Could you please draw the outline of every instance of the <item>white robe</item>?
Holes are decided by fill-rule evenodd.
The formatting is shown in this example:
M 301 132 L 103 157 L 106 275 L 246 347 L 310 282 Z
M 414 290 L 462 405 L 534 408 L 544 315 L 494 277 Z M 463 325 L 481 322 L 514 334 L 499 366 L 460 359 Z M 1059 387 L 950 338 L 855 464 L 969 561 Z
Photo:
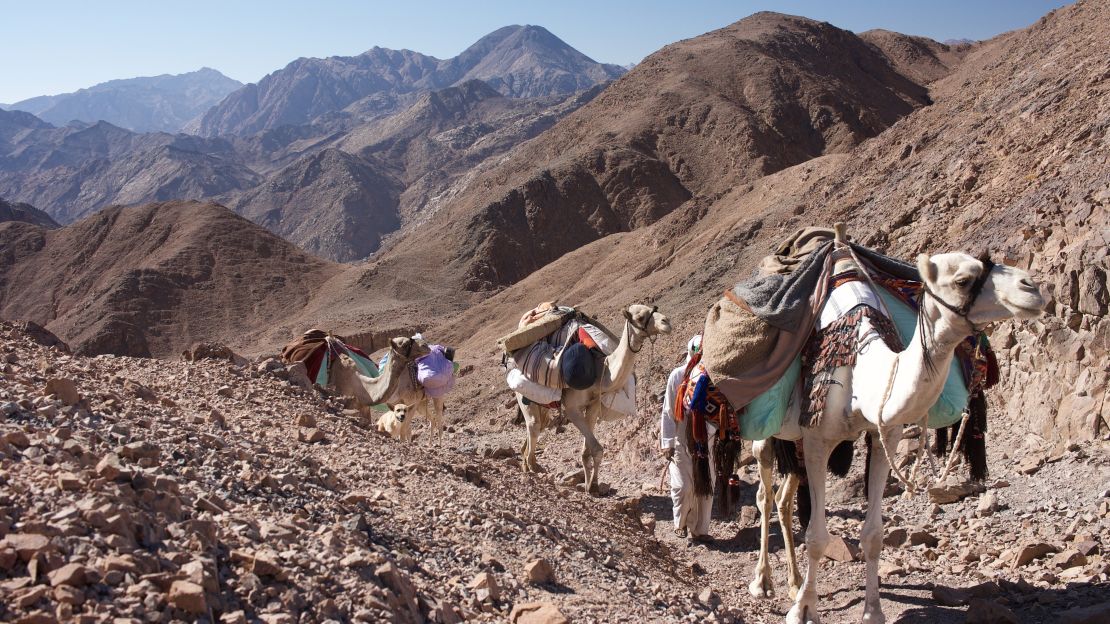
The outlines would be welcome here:
M 685 423 L 675 423 L 674 411 L 678 390 L 681 385 L 686 365 L 671 370 L 664 396 L 660 426 L 661 449 L 675 448 L 673 460 L 668 466 L 673 507 L 674 526 L 676 530 L 687 528 L 692 536 L 708 535 L 712 510 L 713 496 L 695 496 L 693 482 L 693 461 L 685 439 Z M 718 429 L 712 423 L 706 423 L 709 440 L 711 488 L 715 486 L 716 480 L 712 439 Z

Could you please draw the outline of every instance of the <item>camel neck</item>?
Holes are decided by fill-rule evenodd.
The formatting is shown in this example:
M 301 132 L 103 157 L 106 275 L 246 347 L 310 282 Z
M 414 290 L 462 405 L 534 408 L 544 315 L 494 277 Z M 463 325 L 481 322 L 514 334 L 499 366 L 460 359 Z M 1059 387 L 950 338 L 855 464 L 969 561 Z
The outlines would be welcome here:
M 890 385 L 889 397 L 881 409 L 883 425 L 909 424 L 920 419 L 932 406 L 943 391 L 956 347 L 967 335 L 966 323 L 951 313 L 943 310 L 926 295 L 922 300 L 915 331 L 906 348 L 894 356 L 894 378 L 888 372 L 879 384 L 884 390 Z
M 618 387 L 624 384 L 634 367 L 635 354 L 643 347 L 643 341 L 633 329 L 628 321 L 626 321 L 620 341 L 612 354 L 606 357 L 605 375 L 602 386 L 603 391 L 613 387 Z

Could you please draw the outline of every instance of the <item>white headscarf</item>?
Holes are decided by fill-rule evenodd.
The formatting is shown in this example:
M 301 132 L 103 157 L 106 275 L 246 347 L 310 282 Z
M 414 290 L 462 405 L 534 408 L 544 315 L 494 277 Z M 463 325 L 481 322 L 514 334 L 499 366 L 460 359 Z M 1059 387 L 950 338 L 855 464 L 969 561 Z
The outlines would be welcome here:
M 688 364 L 695 354 L 700 352 L 702 336 L 700 334 L 696 334 L 687 342 L 687 348 L 686 363 Z

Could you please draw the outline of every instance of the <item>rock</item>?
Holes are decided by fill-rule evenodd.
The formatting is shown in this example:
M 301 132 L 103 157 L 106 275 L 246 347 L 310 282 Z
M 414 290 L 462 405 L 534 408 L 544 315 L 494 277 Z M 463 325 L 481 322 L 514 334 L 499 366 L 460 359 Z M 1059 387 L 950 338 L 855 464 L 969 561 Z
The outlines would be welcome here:
M 825 557 L 831 560 L 844 563 L 852 561 L 856 559 L 860 552 L 858 546 L 846 540 L 842 537 L 834 534 L 830 534 L 829 542 L 825 552 Z
M 971 598 L 970 594 L 964 590 L 940 585 L 936 585 L 932 590 L 932 596 L 939 604 L 949 607 L 963 606 L 969 602 Z
M 713 607 L 720 603 L 720 599 L 717 593 L 709 587 L 705 587 L 698 593 L 697 597 L 698 601 L 705 605 Z
M 297 415 L 295 420 L 295 424 L 300 427 L 312 428 L 316 427 L 317 421 L 314 415 L 307 413 L 302 413 Z
M 1075 549 L 1068 549 L 1057 554 L 1050 559 L 1049 565 L 1059 569 L 1065 569 L 1083 566 L 1087 564 L 1087 557 Z
M 1060 624 L 1103 624 L 1110 621 L 1110 601 L 1086 607 L 1070 609 L 1059 613 L 1056 621 Z
M 894 563 L 880 560 L 878 571 L 880 578 L 886 578 L 892 576 L 906 576 L 906 570 L 902 567 Z
M 1053 553 L 1058 552 L 1058 548 L 1050 544 L 1040 542 L 1026 544 L 1018 551 L 1013 560 L 1011 567 L 1014 569 L 1026 565 L 1036 559 L 1042 558 L 1047 555 Z
M 514 604 L 509 616 L 509 621 L 514 624 L 569 624 L 569 619 L 561 613 L 555 605 L 548 603 L 541 603 L 531 602 Z
M 57 475 L 57 483 L 59 488 L 65 491 L 73 491 L 82 487 L 83 481 L 80 476 L 73 473 L 64 472 Z
M 37 554 L 47 549 L 51 543 L 45 535 L 29 533 L 13 533 L 6 536 L 1 543 L 6 545 L 16 552 L 19 558 L 24 562 L 29 562 Z
M 376 569 L 375 574 L 393 593 L 390 607 L 395 612 L 407 611 L 410 621 L 423 621 L 416 598 L 416 591 L 408 577 L 394 563 L 386 563 Z
M 890 530 L 884 538 L 884 545 L 895 547 L 899 547 L 906 543 L 908 536 L 908 531 L 904 528 L 896 528 Z
M 325 435 L 323 431 L 317 428 L 301 428 L 298 432 L 298 440 L 307 443 L 314 443 L 322 441 L 325 439 Z
M 980 495 L 975 512 L 981 517 L 991 516 L 998 507 L 997 496 L 992 492 L 988 492 Z
M 225 345 L 212 342 L 202 342 L 194 344 L 191 348 L 184 351 L 182 355 L 184 361 L 191 362 L 195 362 L 206 359 L 214 359 L 225 360 L 237 365 L 243 365 L 247 363 L 246 359 L 236 354 L 232 349 Z
M 909 535 L 909 542 L 911 546 L 924 545 L 929 548 L 935 548 L 939 542 L 939 540 L 929 532 L 923 529 L 919 528 L 912 531 Z
M 1043 464 L 1043 458 L 1036 456 L 1028 456 L 1019 463 L 1017 467 L 1017 470 L 1020 474 L 1031 475 L 1037 472 Z
M 48 578 L 52 587 L 63 585 L 78 587 L 84 586 L 88 581 L 88 575 L 89 569 L 82 564 L 74 563 L 69 563 L 49 573 Z
M 58 398 L 64 404 L 68 406 L 78 404 L 81 400 L 81 396 L 75 383 L 72 379 L 66 378 L 52 378 L 47 381 L 44 394 L 48 396 L 52 395 Z
M 579 469 L 577 470 L 573 470 L 566 473 L 561 477 L 562 484 L 566 486 L 574 486 L 585 482 L 585 475 L 583 470 Z
M 1091 556 L 1100 552 L 1100 547 L 1099 543 L 1091 540 L 1085 540 L 1074 543 L 1074 547 L 1076 551 L 1085 556 Z
M 308 376 L 307 369 L 303 362 L 293 362 L 287 368 L 287 380 L 289 384 L 306 390 L 311 390 L 313 385 Z
M 647 533 L 654 534 L 657 522 L 655 516 L 652 514 L 640 514 L 640 523 Z
M 534 584 L 545 584 L 554 582 L 555 578 L 553 568 L 546 560 L 541 558 L 528 563 L 525 567 L 525 575 L 528 582 Z
M 229 386 L 225 385 L 217 389 L 216 394 L 221 397 L 230 398 L 233 396 L 233 389 Z
M 122 476 L 125 470 L 121 463 L 119 456 L 114 453 L 107 453 L 97 464 L 95 468 L 96 473 L 101 477 L 110 481 L 113 481 Z
M 173 582 L 168 593 L 168 602 L 176 608 L 191 614 L 199 615 L 207 613 L 207 602 L 204 587 L 189 581 L 178 580 Z
M 467 588 L 475 593 L 476 598 L 480 601 L 487 601 L 496 602 L 500 597 L 500 589 L 494 576 L 488 572 L 482 572 L 475 576 Z
M 146 441 L 138 441 L 127 444 L 116 451 L 121 457 L 136 461 L 143 459 L 158 459 L 161 453 L 160 448 L 156 445 Z
M 966 624 L 1019 624 L 1018 620 L 1012 611 L 995 601 L 975 598 L 970 601 L 965 620 Z
M 928 493 L 930 501 L 936 504 L 941 505 L 949 504 L 957 502 L 970 495 L 983 492 L 985 488 L 982 484 L 962 482 L 954 478 L 949 478 L 942 484 L 928 489 Z

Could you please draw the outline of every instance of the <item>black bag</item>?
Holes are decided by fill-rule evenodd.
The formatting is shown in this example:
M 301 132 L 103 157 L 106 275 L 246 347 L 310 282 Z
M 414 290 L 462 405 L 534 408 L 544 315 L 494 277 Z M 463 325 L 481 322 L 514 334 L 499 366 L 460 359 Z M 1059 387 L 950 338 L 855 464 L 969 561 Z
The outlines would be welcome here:
M 561 356 L 559 364 L 563 381 L 568 387 L 578 390 L 585 390 L 592 386 L 598 379 L 599 369 L 598 362 L 591 350 L 579 341 L 566 347 Z

